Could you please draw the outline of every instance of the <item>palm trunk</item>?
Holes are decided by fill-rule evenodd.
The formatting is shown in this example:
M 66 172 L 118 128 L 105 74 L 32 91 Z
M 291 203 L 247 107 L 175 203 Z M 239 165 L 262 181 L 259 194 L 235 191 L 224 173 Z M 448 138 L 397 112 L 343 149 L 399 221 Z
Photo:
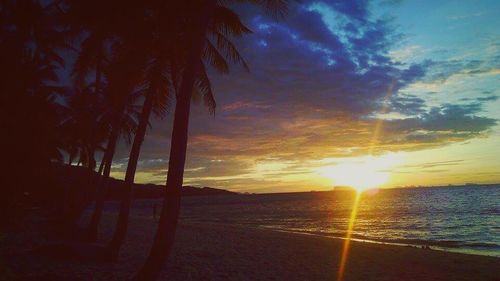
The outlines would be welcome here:
M 101 70 L 102 62 L 99 56 L 96 66 L 95 81 L 95 94 L 98 95 L 100 90 L 101 82 L 102 71 Z
M 102 157 L 101 162 L 99 166 L 98 172 L 98 176 L 101 176 L 103 174 L 103 170 L 105 165 L 105 159 L 103 155 L 103 159 Z
M 98 228 L 102 214 L 103 207 L 105 199 L 106 192 L 108 187 L 108 181 L 110 173 L 112 161 L 118 139 L 120 129 L 119 126 L 119 122 L 115 122 L 115 125 L 113 126 L 103 159 L 104 165 L 103 176 L 100 178 L 98 186 L 98 192 L 96 200 L 96 205 L 93 213 L 88 228 L 87 226 L 86 239 L 88 241 L 96 241 Z
M 153 92 L 150 91 L 146 96 L 142 110 L 136 134 L 135 133 L 133 144 L 130 153 L 126 172 L 123 197 L 121 202 L 119 215 L 114 234 L 112 239 L 108 246 L 109 253 L 112 260 L 117 258 L 121 247 L 126 237 L 130 209 L 133 196 L 133 187 L 136 170 L 141 148 L 146 132 L 147 127 L 153 104 Z
M 87 164 L 92 171 L 94 171 L 96 167 L 95 154 L 96 147 L 94 139 L 94 131 L 92 130 L 89 135 L 90 147 L 87 158 Z M 101 81 L 101 64 L 100 60 L 99 60 L 96 66 L 95 81 L 95 90 L 94 95 L 98 95 L 100 89 Z M 92 176 L 93 178 L 93 173 Z
M 191 97 L 196 75 L 198 70 L 199 61 L 204 46 L 205 34 L 215 3 L 213 0 L 207 0 L 201 8 L 205 12 L 199 19 L 198 26 L 199 28 L 197 33 L 193 34 L 193 40 L 186 63 L 186 67 L 184 71 L 175 109 L 174 121 L 172 133 L 169 163 L 164 201 L 154 241 L 148 257 L 145 263 L 138 273 L 134 276 L 134 280 L 143 281 L 148 281 L 155 280 L 163 267 L 171 251 L 174 241 L 180 208 L 181 196 L 181 192 L 186 155 Z
M 169 163 L 165 196 L 157 231 L 149 256 L 145 264 L 134 279 L 136 280 L 155 280 L 167 258 L 173 245 L 180 206 L 180 199 L 186 153 L 188 128 L 188 124 L 190 105 L 190 95 L 179 97 L 176 104 Z
M 95 156 L 95 147 L 96 146 L 92 145 L 88 153 L 88 158 L 87 162 L 88 167 L 91 172 L 95 172 L 96 165 Z M 91 177 L 93 177 L 93 173 L 91 173 Z
M 94 151 L 95 150 L 91 149 L 87 152 L 87 166 L 88 174 L 87 183 L 88 187 L 84 190 L 77 191 L 76 200 L 74 204 L 75 211 L 74 220 L 75 229 L 76 229 L 86 208 L 86 202 L 92 202 L 92 195 L 85 191 L 88 188 L 90 188 L 95 184 L 96 178 L 94 174 L 95 170 L 95 161 L 93 157 Z
M 71 166 L 74 158 L 74 157 L 71 153 L 69 154 L 68 165 Z

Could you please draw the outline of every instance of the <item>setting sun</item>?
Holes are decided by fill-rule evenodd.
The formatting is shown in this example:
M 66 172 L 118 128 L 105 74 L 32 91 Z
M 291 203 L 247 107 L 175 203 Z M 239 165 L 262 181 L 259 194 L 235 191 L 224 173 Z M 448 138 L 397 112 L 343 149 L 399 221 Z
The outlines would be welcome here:
M 388 181 L 391 175 L 390 173 L 390 169 L 402 161 L 400 156 L 393 154 L 387 154 L 387 155 L 376 157 L 364 157 L 353 159 L 346 161 L 343 160 L 341 164 L 326 166 L 319 169 L 319 174 L 333 181 L 333 185 L 351 187 L 360 192 L 368 189 L 380 187 Z

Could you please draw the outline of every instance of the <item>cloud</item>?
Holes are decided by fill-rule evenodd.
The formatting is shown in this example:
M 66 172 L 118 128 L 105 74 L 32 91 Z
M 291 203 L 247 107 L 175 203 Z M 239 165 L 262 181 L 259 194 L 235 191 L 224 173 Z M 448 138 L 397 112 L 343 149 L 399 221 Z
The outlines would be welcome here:
M 426 53 L 427 51 L 422 46 L 416 45 L 408 45 L 398 49 L 392 49 L 389 53 L 390 57 L 395 61 L 397 61 L 402 62 L 407 61 L 415 57 L 420 57 Z
M 459 20 L 461 21 L 465 19 L 471 19 L 469 18 L 479 17 L 485 14 L 485 12 L 472 12 L 474 13 L 463 14 L 455 15 L 451 15 L 447 17 L 447 19 L 452 20 Z
M 488 95 L 490 96 L 482 97 L 478 97 L 476 100 L 479 102 L 485 102 L 496 101 L 500 98 L 499 97 L 498 95 Z
M 411 143 L 437 145 L 465 140 L 473 138 L 485 133 L 497 124 L 497 120 L 486 117 L 481 117 L 474 115 L 481 110 L 481 104 L 477 103 L 461 105 L 448 104 L 440 107 L 433 107 L 427 112 L 421 114 L 417 117 L 393 120 L 389 120 L 385 122 L 385 132 L 389 133 L 386 141 L 393 143 Z
M 438 167 L 453 166 L 459 165 L 463 163 L 466 160 L 462 159 L 458 159 L 458 160 L 438 161 L 427 162 L 419 164 L 413 165 L 403 165 L 402 168 L 414 168 L 425 169 Z
M 414 115 L 424 113 L 426 105 L 425 100 L 414 95 L 397 95 L 399 96 L 392 97 L 390 103 L 391 101 L 391 111 L 401 113 L 407 115 Z
M 402 39 L 390 20 L 373 18 L 366 0 L 292 3 L 288 17 L 282 21 L 271 19 L 253 7 L 245 6 L 236 9 L 254 33 L 235 42 L 251 68 L 250 73 L 234 67 L 230 76 L 220 76 L 211 70 L 210 74 L 218 106 L 215 117 L 210 117 L 202 106 L 192 106 L 186 175 L 186 183 L 230 187 L 236 190 L 255 190 L 272 185 L 284 190 L 297 183 L 308 184 L 292 176 L 306 174 L 319 165 L 316 160 L 327 158 L 361 156 L 370 152 L 409 151 L 445 145 L 485 135 L 497 124 L 497 120 L 480 115 L 485 104 L 499 99 L 494 93 L 465 100 L 466 104 L 451 104 L 429 105 L 425 98 L 406 91 L 410 86 L 439 84 L 456 75 L 480 75 L 498 70 L 483 60 L 445 60 L 429 59 L 408 63 L 401 60 L 412 50 L 391 51 Z M 155 120 L 143 146 L 140 167 L 142 172 L 156 175 L 151 179 L 163 181 L 167 164 L 172 120 L 170 116 L 163 120 Z M 383 112 L 397 117 L 388 119 L 379 119 L 376 114 Z M 122 148 L 117 157 L 126 157 L 127 150 Z M 381 132 L 377 134 L 376 129 L 380 124 Z
M 270 108 L 270 105 L 259 104 L 254 102 L 237 101 L 232 103 L 224 105 L 221 109 L 222 112 L 232 112 L 237 110 L 252 109 L 265 109 Z

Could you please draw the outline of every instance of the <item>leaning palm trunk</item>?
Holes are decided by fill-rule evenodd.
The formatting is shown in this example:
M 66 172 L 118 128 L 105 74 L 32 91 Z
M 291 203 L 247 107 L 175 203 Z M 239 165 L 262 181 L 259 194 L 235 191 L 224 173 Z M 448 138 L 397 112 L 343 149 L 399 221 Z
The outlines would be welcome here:
M 136 280 L 154 280 L 163 266 L 169 254 L 173 244 L 180 207 L 180 199 L 186 153 L 188 133 L 188 123 L 190 107 L 190 90 L 187 94 L 179 97 L 176 103 L 169 163 L 165 196 L 157 231 L 149 256 L 145 264 L 134 279 Z M 192 87 L 194 79 L 190 79 Z M 180 94 L 186 94 L 184 90 Z M 183 81 L 188 80 L 186 76 Z M 188 88 L 188 84 L 183 88 Z
M 110 173 L 112 161 L 114 154 L 119 135 L 120 128 L 116 125 L 120 122 L 116 122 L 115 126 L 113 126 L 103 159 L 104 166 L 103 171 L 103 175 L 100 179 L 98 185 L 98 191 L 96 201 L 96 206 L 92 215 L 91 220 L 87 229 L 86 236 L 86 241 L 96 241 L 97 237 L 98 228 L 102 214 L 105 198 L 106 193 L 108 185 L 108 181 Z
M 125 187 L 123 197 L 121 202 L 119 216 L 113 237 L 108 247 L 110 258 L 115 259 L 117 258 L 122 244 L 123 244 L 127 232 L 129 215 L 133 194 L 133 187 L 135 175 L 141 147 L 145 135 L 153 105 L 153 93 L 151 90 L 147 95 L 143 106 L 139 122 L 138 128 L 135 135 L 129 157 L 125 179 Z
M 145 263 L 138 273 L 134 276 L 134 280 L 147 281 L 156 279 L 167 259 L 171 251 L 174 241 L 180 209 L 181 193 L 186 156 L 191 97 L 196 75 L 199 69 L 199 60 L 201 56 L 204 45 L 205 34 L 215 3 L 213 0 L 209 0 L 204 3 L 200 10 L 205 11 L 199 19 L 198 26 L 198 31 L 193 36 L 193 43 L 186 62 L 186 67 L 183 73 L 182 80 L 176 103 L 173 126 L 168 170 L 164 201 L 155 238 L 148 257 Z
M 105 161 L 104 156 L 101 160 L 101 162 L 99 166 L 98 172 L 98 176 L 101 176 L 103 174 L 103 170 L 105 165 Z

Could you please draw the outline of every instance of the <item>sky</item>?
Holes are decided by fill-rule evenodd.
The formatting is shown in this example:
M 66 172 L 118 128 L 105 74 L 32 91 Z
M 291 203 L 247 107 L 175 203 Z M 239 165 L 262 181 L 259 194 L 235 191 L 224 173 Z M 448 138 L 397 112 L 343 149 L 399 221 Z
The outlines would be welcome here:
M 234 41 L 250 67 L 249 73 L 235 65 L 228 76 L 209 71 L 217 103 L 216 116 L 211 116 L 203 104 L 195 101 L 191 113 L 187 160 L 184 185 L 217 187 L 240 192 L 275 192 L 329 190 L 336 186 L 353 185 L 382 188 L 477 183 L 500 183 L 500 30 L 500 1 L 437 1 L 413 0 L 305 1 L 290 4 L 288 15 L 283 19 L 276 20 L 255 7 L 243 5 L 233 7 L 253 33 Z M 154 120 L 143 145 L 136 182 L 165 184 L 172 120 L 170 115 L 162 120 Z M 129 150 L 122 144 L 115 159 L 112 176 L 123 179 Z

